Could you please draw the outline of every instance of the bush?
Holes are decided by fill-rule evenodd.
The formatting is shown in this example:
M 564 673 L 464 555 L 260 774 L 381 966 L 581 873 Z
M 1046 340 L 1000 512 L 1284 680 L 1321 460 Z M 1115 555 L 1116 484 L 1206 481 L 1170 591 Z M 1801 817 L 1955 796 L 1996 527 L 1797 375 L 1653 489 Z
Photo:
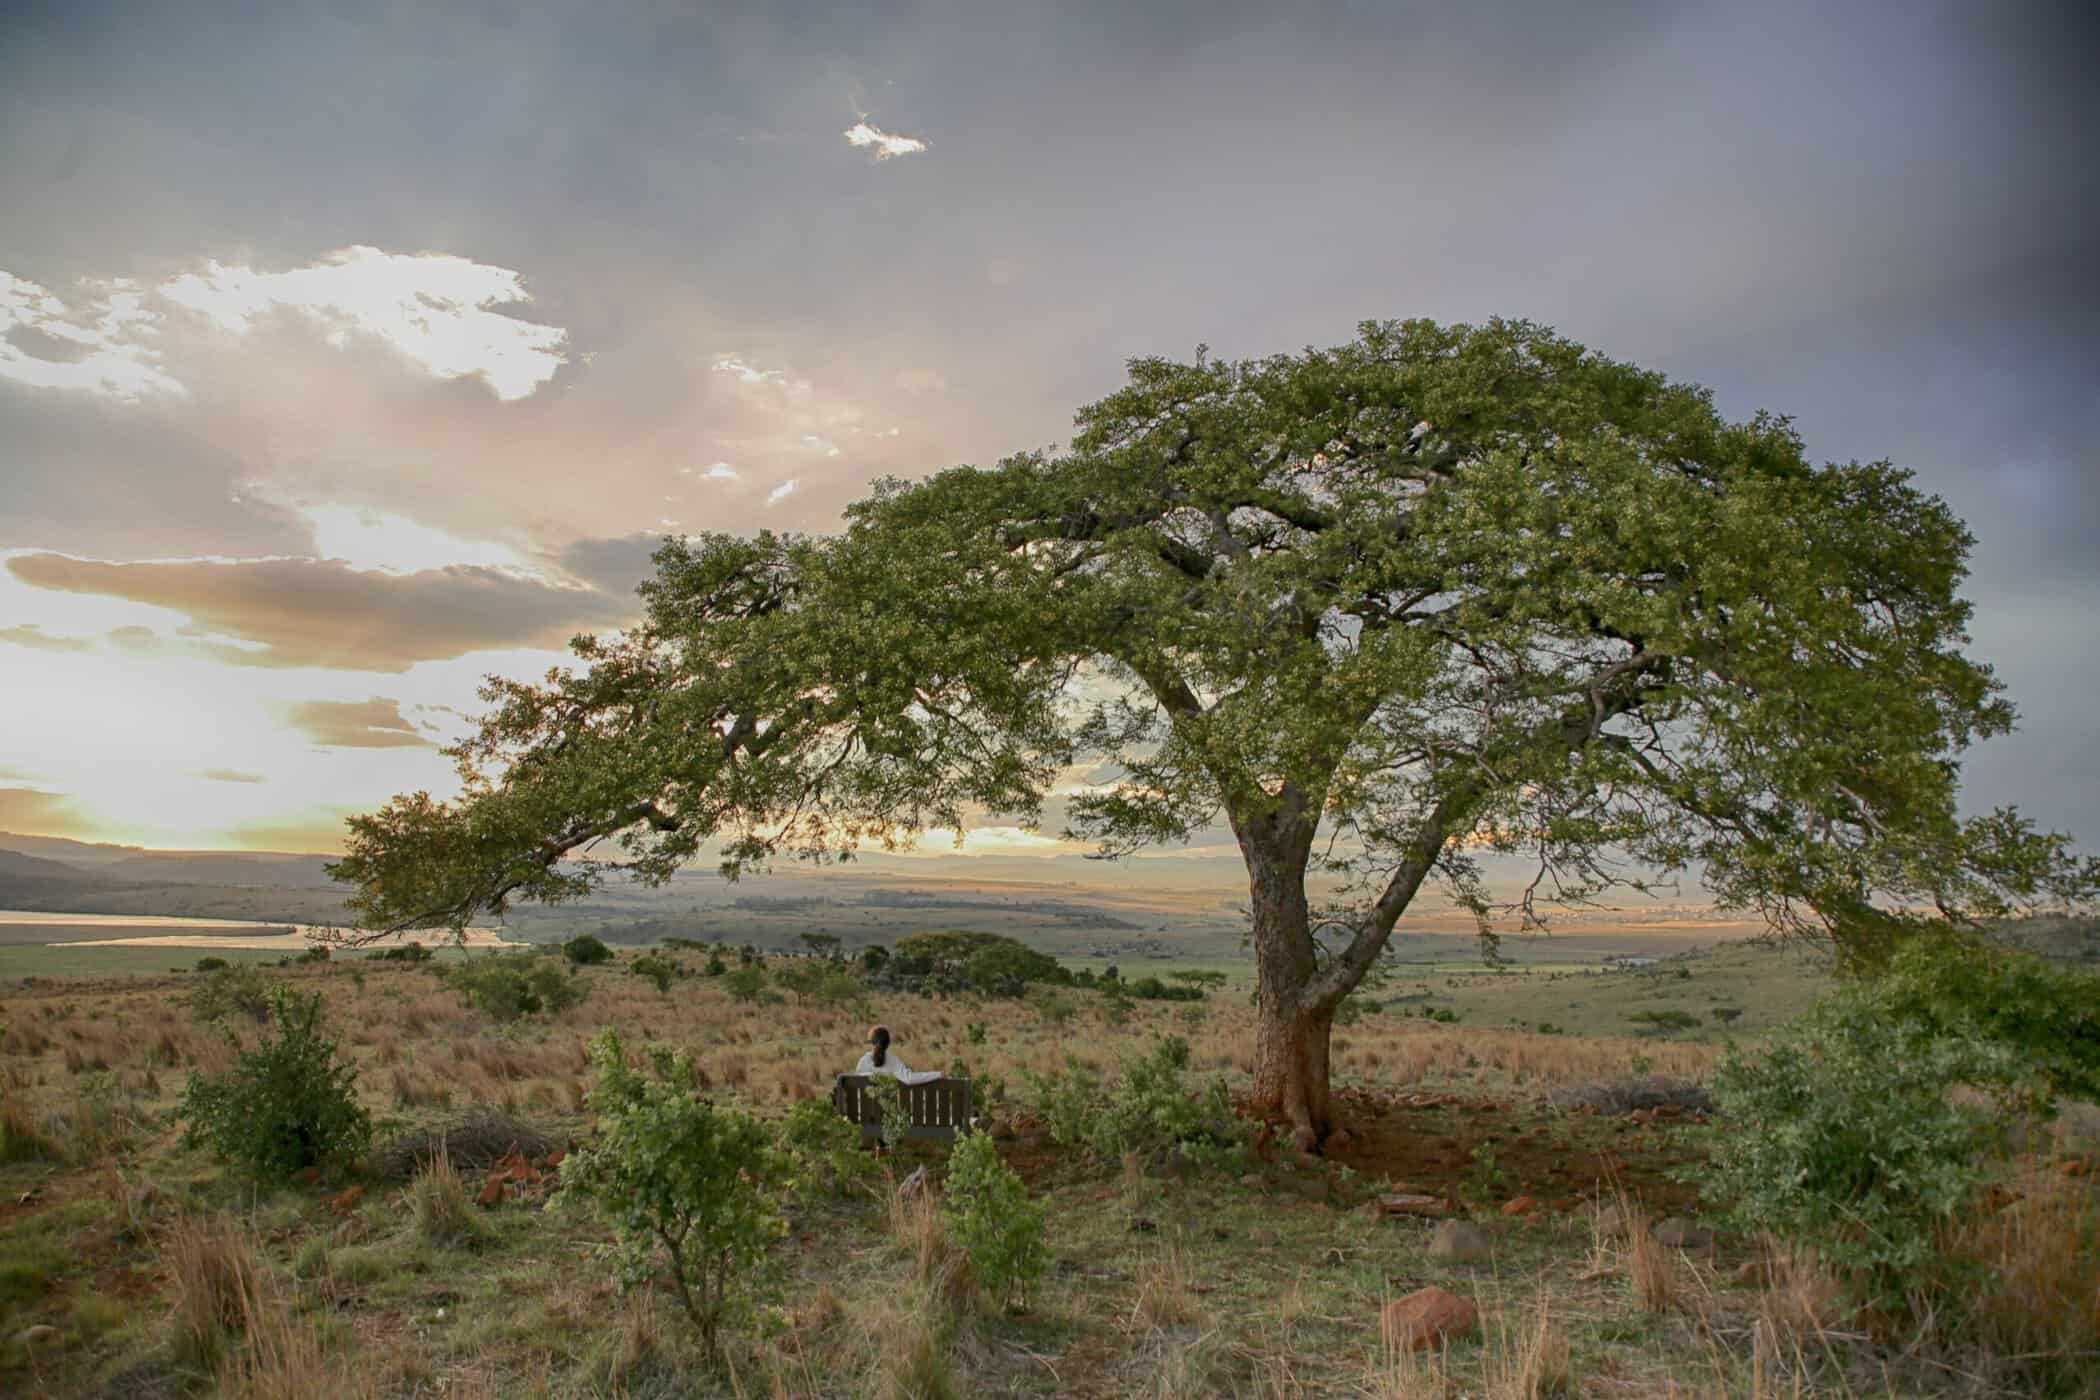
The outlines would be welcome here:
M 767 999 L 765 970 L 761 967 L 746 965 L 726 974 L 722 978 L 723 985 L 733 1000 L 742 1003 L 754 1003 Z
M 2100 1100 L 2100 976 L 2059 969 L 2039 958 L 1957 938 L 1920 938 L 1904 946 L 1893 957 L 1883 977 L 1859 990 L 1886 1019 L 1912 1023 L 1931 1036 L 1954 1036 L 2000 1044 L 2037 1068 L 2056 1093 L 2085 1100 Z
M 610 1224 L 616 1237 L 622 1285 L 633 1288 L 663 1274 L 696 1327 L 709 1357 L 719 1357 L 719 1328 L 739 1315 L 764 1291 L 767 1248 L 787 1232 L 773 1193 L 790 1168 L 763 1125 L 748 1116 L 695 1100 L 692 1062 L 684 1055 L 659 1055 L 654 1078 L 630 1071 L 618 1036 L 608 1029 L 594 1040 L 589 1051 L 598 1076 L 589 1101 L 599 1116 L 599 1138 L 564 1162 L 561 1197 L 591 1202 Z
M 269 999 L 279 1033 L 240 1055 L 234 1070 L 209 1079 L 193 1072 L 177 1113 L 185 1121 L 184 1146 L 207 1146 L 223 1159 L 240 1165 L 259 1177 L 285 1177 L 306 1167 L 343 1159 L 363 1150 L 370 1138 L 370 1119 L 355 1096 L 356 1069 L 337 1058 L 335 1043 L 322 1033 L 322 997 L 279 988 Z
M 2018 1100 L 2031 1073 L 2006 1047 L 1966 1037 L 1935 1035 L 1916 1024 L 1888 1020 L 1870 994 L 1854 989 L 1832 996 L 1776 1036 L 1761 1057 L 1751 1059 L 1732 1049 L 1714 1076 L 1713 1091 L 1721 1118 L 1703 1184 L 1737 1229 L 1763 1231 L 1816 1252 L 1845 1280 L 1857 1301 L 1896 1315 L 1945 1282 L 1938 1245 L 1945 1226 L 1973 1203 L 2003 1131 L 2001 1114 L 1950 1100 L 1949 1087 L 1965 1084 L 1995 1090 L 2003 1100 Z
M 444 981 L 462 996 L 463 1001 L 502 1021 L 513 1021 L 532 1014 L 559 1012 L 581 1001 L 586 988 L 561 968 L 546 961 L 516 955 L 496 954 L 469 959 L 444 971 Z
M 806 960 L 790 964 L 777 975 L 778 983 L 806 1003 L 835 1004 L 852 1000 L 862 995 L 863 989 L 859 981 L 837 964 L 826 961 Z
M 372 951 L 366 955 L 368 960 L 396 961 L 414 963 L 429 962 L 433 956 L 431 951 L 419 942 L 411 941 L 395 947 Z
M 270 983 L 252 964 L 221 965 L 189 993 L 188 1000 L 194 1016 L 200 1021 L 218 1022 L 238 1012 L 259 1023 L 268 1019 L 271 1005 Z
M 652 955 L 646 955 L 636 959 L 629 967 L 630 974 L 644 977 L 652 981 L 660 993 L 668 994 L 672 983 L 680 972 L 678 965 L 669 959 Z
M 582 934 L 565 941 L 561 946 L 562 953 L 570 963 L 579 966 L 599 965 L 611 961 L 614 955 L 609 947 L 594 935 Z
M 874 1158 L 861 1150 L 861 1128 L 837 1114 L 827 1100 L 803 1099 L 792 1105 L 781 1129 L 781 1147 L 795 1163 L 800 1180 L 821 1185 L 834 1194 L 845 1195 L 851 1187 L 869 1179 L 880 1170 Z
M 1068 1056 L 1066 1070 L 1044 1077 L 1022 1070 L 1035 1110 L 1060 1145 L 1084 1147 L 1099 1163 L 1114 1163 L 1131 1151 L 1154 1160 L 1175 1157 L 1214 1169 L 1238 1165 L 1245 1157 L 1247 1130 L 1230 1105 L 1222 1081 L 1215 1081 L 1200 1095 L 1192 1094 L 1182 1081 L 1191 1056 L 1186 1040 L 1172 1035 L 1159 1040 L 1148 1054 L 1124 1061 L 1113 1084 L 1105 1087 L 1096 1073 Z
M 198 959 L 195 964 L 194 970 L 200 973 L 216 972 L 230 966 L 226 959 L 215 956 L 207 956 Z
M 728 970 L 726 963 L 719 955 L 711 955 L 704 967 L 704 975 L 711 978 L 723 976 Z
M 953 1238 L 968 1255 L 974 1274 L 1001 1304 L 1024 1307 L 1029 1287 L 1044 1273 L 1048 1254 L 1043 1244 L 1044 1208 L 1029 1199 L 1022 1180 L 1001 1160 L 988 1134 L 969 1134 L 960 1139 L 951 1153 L 941 1212 Z

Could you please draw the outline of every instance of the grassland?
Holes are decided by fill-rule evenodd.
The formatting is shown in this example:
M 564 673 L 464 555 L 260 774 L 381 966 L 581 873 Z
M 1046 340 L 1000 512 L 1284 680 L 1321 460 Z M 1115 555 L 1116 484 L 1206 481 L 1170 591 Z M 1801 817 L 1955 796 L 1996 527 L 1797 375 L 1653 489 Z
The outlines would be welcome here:
M 1018 1102 L 1021 1072 L 1075 1057 L 1105 1070 L 1165 1032 L 1189 1038 L 1197 1071 L 1243 1088 L 1251 1072 L 1251 1013 L 1241 984 L 1196 1007 L 1137 1003 L 1126 1020 L 1091 993 L 1069 992 L 1063 1019 L 1021 1003 L 873 995 L 848 1005 L 738 1003 L 697 975 L 661 994 L 619 962 L 581 972 L 589 994 L 572 1010 L 505 1028 L 464 1007 L 423 968 L 346 960 L 267 973 L 321 993 L 387 1140 L 476 1121 L 454 1158 L 469 1196 L 521 1135 L 558 1146 L 590 1135 L 584 1045 L 605 1024 L 632 1043 L 693 1049 L 713 1097 L 776 1116 L 852 1063 L 868 1020 L 886 1021 L 914 1066 L 966 1067 L 985 1093 L 1000 1151 L 1049 1207 L 1052 1271 L 1024 1314 L 938 1293 L 938 1217 L 888 1191 L 800 1205 L 780 1257 L 786 1284 L 767 1331 L 738 1333 L 727 1373 L 706 1370 L 667 1296 L 613 1287 L 601 1224 L 581 1211 L 545 1208 L 559 1170 L 516 1184 L 449 1238 L 415 1224 L 430 1184 L 383 1150 L 358 1175 L 262 1190 L 179 1145 L 170 1114 L 187 1074 L 224 1068 L 235 1052 L 185 1004 L 195 975 L 60 976 L 0 983 L 0 1078 L 9 1119 L 44 1147 L 0 1164 L 0 1392 L 47 1395 L 866 1395 L 1275 1396 L 2009 1394 L 2003 1377 L 1982 1361 L 1872 1340 L 1831 1311 L 1808 1273 L 1770 1273 L 1746 1240 L 1672 1252 L 1598 1214 L 1598 1204 L 1697 1217 L 1697 1190 L 1681 1176 L 1704 1152 L 1696 1111 L 1620 1111 L 1610 1095 L 1640 1074 L 1697 1085 L 1731 1034 L 1751 1035 L 1799 1007 L 1821 977 L 1813 965 L 1761 946 L 1708 947 L 1642 970 L 1605 972 L 1547 944 L 1526 969 L 1495 974 L 1442 963 L 1404 968 L 1378 996 L 1388 1006 L 1337 1032 L 1335 1060 L 1352 1136 L 1324 1161 L 1267 1151 L 1243 1177 L 1148 1172 L 1058 1148 Z M 1378 1334 L 1381 1303 L 1429 1283 L 1478 1299 L 1484 1334 L 1427 1359 L 1387 1353 Z M 1370 1217 L 1376 1193 L 1402 1187 L 1460 1202 L 1489 1232 L 1486 1256 L 1461 1262 L 1432 1256 L 1428 1223 Z M 243 1281 L 232 1349 L 213 1358 L 184 1341 L 202 1277 Z M 1675 1036 L 1624 1035 L 1640 1009 L 1679 1009 L 1700 1019 Z M 2075 1114 L 2035 1149 L 2044 1158 L 2094 1150 Z M 939 1149 L 918 1146 L 887 1162 L 890 1181 L 922 1163 L 940 1176 Z

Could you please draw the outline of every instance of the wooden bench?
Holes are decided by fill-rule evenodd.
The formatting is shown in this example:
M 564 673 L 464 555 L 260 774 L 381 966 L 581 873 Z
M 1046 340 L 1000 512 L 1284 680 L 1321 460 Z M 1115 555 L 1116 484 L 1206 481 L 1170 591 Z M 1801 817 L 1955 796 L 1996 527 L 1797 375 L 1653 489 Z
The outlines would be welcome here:
M 972 1093 L 969 1078 L 943 1078 L 919 1084 L 898 1084 L 898 1095 L 907 1123 L 902 1133 L 893 1133 L 892 1141 L 911 1139 L 950 1141 L 971 1131 Z M 841 1116 L 861 1126 L 863 1145 L 877 1144 L 881 1137 L 882 1108 L 868 1087 L 873 1076 L 847 1074 L 838 1076 L 831 1101 Z

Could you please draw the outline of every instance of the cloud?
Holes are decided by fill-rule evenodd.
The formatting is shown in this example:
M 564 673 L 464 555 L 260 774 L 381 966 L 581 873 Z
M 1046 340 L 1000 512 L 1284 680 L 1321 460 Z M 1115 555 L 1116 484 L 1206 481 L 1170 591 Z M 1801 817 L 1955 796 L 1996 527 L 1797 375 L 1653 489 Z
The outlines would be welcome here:
M 317 746 L 351 748 L 432 747 L 431 741 L 401 714 L 398 700 L 378 697 L 350 702 L 316 701 L 298 702 L 283 708 L 282 714 L 286 725 L 304 732 Z
M 799 482 L 795 479 L 789 479 L 773 489 L 766 498 L 765 505 L 770 506 L 776 504 L 796 491 Z
M 36 623 L 0 628 L 0 643 L 9 643 L 33 649 L 55 652 L 82 652 L 92 650 L 95 646 L 93 639 L 48 635 Z
M 66 837 L 91 836 L 97 833 L 97 826 L 67 795 L 50 793 L 28 788 L 0 788 L 0 830 L 17 834 Z
M 155 393 L 182 397 L 185 388 L 162 369 L 160 351 L 147 341 L 160 318 L 143 306 L 143 294 L 128 281 L 102 284 L 106 290 L 73 308 L 40 286 L 0 271 L 0 376 L 34 387 L 87 392 L 129 402 Z
M 916 844 L 898 849 L 894 854 L 926 858 L 949 856 L 977 857 L 1022 855 L 1048 859 L 1085 856 L 1092 848 L 1067 842 L 1015 826 L 982 826 L 968 829 L 959 840 L 954 829 L 930 828 L 920 833 Z
M 264 784 L 268 779 L 263 775 L 240 770 L 221 768 L 209 768 L 197 771 L 196 776 L 209 781 L 239 784 Z
M 611 597 L 632 598 L 638 584 L 654 575 L 653 553 L 663 544 L 663 534 L 656 532 L 640 532 L 626 536 L 577 540 L 564 548 L 553 558 L 562 571 Z
M 112 641 L 131 650 L 200 654 L 237 665 L 294 666 L 397 672 L 419 662 L 455 658 L 479 650 L 561 646 L 576 631 L 617 627 L 633 615 L 632 605 L 594 590 L 562 587 L 503 570 L 476 566 L 453 566 L 404 574 L 359 570 L 339 561 L 295 559 L 201 560 L 119 563 L 42 553 L 14 556 L 6 565 L 15 578 L 39 588 L 120 598 L 175 610 L 191 620 L 173 640 L 143 627 L 122 627 L 110 634 Z
M 328 344 L 343 347 L 353 334 L 377 337 L 438 379 L 480 376 L 497 398 L 508 401 L 530 396 L 566 363 L 567 330 L 502 314 L 489 308 L 531 301 L 518 272 L 447 254 L 400 254 L 360 245 L 329 253 L 320 262 L 276 273 L 210 262 L 205 271 L 176 277 L 158 288 L 162 298 L 205 315 L 223 330 L 244 335 L 268 314 L 284 309 L 324 326 Z
M 791 379 L 785 371 L 776 369 L 761 369 L 733 354 L 716 357 L 711 366 L 714 372 L 732 376 L 738 383 L 748 386 L 778 385 L 783 387 L 808 389 L 806 381 Z
M 905 155 L 921 153 L 928 149 L 927 143 L 920 139 L 885 133 L 863 119 L 843 134 L 848 144 L 858 148 L 871 148 L 875 159 L 879 161 Z
M 360 569 L 411 572 L 446 565 L 480 566 L 529 573 L 531 564 L 508 546 L 494 541 L 467 540 L 394 513 L 333 503 L 296 506 L 313 531 L 314 553 L 320 558 L 340 560 Z
M 737 480 L 740 474 L 726 462 L 718 461 L 711 464 L 703 474 L 705 480 Z

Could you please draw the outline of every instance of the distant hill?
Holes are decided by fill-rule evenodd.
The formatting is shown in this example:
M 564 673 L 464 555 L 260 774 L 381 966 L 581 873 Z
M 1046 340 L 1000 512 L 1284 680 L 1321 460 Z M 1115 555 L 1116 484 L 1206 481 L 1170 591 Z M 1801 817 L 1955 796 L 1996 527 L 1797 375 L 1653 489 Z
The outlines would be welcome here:
M 133 882 L 242 885 L 310 889 L 334 887 L 323 869 L 331 857 L 290 855 L 269 853 L 177 852 L 149 852 L 98 868 L 99 875 Z
M 54 860 L 28 855 L 0 848 L 0 877 L 15 879 L 56 880 L 79 880 L 86 873 L 79 867 Z
M 82 842 L 67 839 L 0 832 L 0 850 L 61 862 L 78 867 L 95 867 L 147 855 L 147 851 L 142 847 Z

